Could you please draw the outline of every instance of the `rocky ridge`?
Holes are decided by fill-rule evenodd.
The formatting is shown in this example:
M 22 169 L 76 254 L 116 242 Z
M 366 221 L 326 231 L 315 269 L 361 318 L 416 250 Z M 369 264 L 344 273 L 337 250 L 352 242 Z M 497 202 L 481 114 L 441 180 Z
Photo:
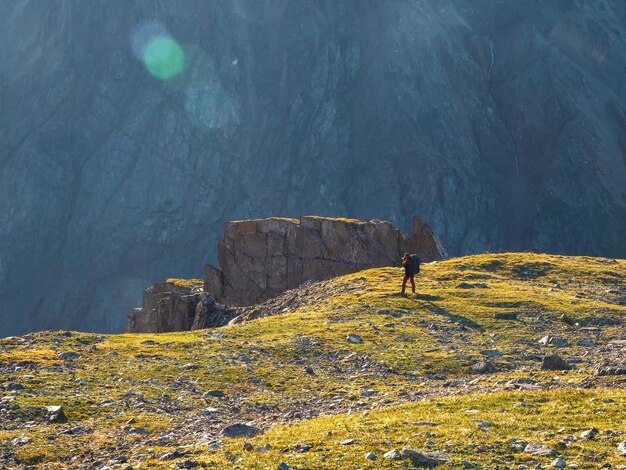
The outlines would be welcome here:
M 253 313 L 234 307 L 258 304 L 305 283 L 327 279 L 373 267 L 398 266 L 404 252 L 417 253 L 423 262 L 445 259 L 448 255 L 444 244 L 420 218 L 413 217 L 413 231 L 410 239 L 387 221 L 363 221 L 309 216 L 298 219 L 275 218 L 229 222 L 225 224 L 224 237 L 218 244 L 219 269 L 207 264 L 203 289 L 197 280 L 172 280 L 157 283 L 144 291 L 142 307 L 134 310 L 129 317 L 127 332 L 163 332 L 222 326 L 235 317 L 246 318 L 250 315 L 255 316 L 268 306 L 262 306 Z

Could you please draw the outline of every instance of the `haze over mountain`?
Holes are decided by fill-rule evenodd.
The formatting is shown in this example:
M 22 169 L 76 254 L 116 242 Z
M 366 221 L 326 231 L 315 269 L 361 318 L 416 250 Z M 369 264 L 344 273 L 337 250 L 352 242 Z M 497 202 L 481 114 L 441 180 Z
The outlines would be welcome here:
M 204 263 L 212 261 L 224 221 L 243 218 L 313 214 L 385 219 L 407 230 L 411 215 L 418 214 L 446 242 L 452 254 L 535 247 L 550 252 L 626 258 L 626 1 L 453 0 L 339 1 L 162 1 L 90 0 L 46 2 L 0 2 L 0 321 L 0 336 L 48 328 L 117 331 L 147 285 L 166 276 L 201 277 Z

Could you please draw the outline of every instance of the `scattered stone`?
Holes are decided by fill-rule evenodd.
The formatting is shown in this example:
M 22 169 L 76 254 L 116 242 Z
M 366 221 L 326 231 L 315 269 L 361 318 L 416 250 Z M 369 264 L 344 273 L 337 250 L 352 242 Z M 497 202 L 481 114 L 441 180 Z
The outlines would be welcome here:
M 582 432 L 580 436 L 581 438 L 591 440 L 589 439 L 593 439 L 598 433 L 598 429 L 594 428 L 587 430 Z
M 177 449 L 173 451 L 163 454 L 160 458 L 161 461 L 170 460 L 172 460 L 183 456 L 188 454 L 189 452 L 181 449 Z
M 136 428 L 132 428 L 130 431 L 130 433 L 139 435 L 144 436 L 146 436 L 148 433 L 146 429 L 142 427 L 138 427 Z
M 293 468 L 286 464 L 287 463 L 281 462 L 278 467 L 277 470 L 293 470 Z
M 370 452 L 369 452 L 365 454 L 365 459 L 372 461 L 373 461 L 377 460 L 377 456 L 374 454 Z
M 47 406 L 47 416 L 48 422 L 53 423 L 65 423 L 68 421 L 64 411 L 63 407 L 59 406 Z
M 603 366 L 597 365 L 593 370 L 593 376 L 607 376 L 626 375 L 626 366 Z
M 403 448 L 401 452 L 401 457 L 407 459 L 411 460 L 414 465 L 440 465 L 450 462 L 450 457 L 445 454 L 440 453 L 436 452 L 423 452 L 407 448 Z
M 255 451 L 261 453 L 269 451 L 273 448 L 272 447 L 269 443 L 264 446 L 257 446 L 255 449 Z
M 385 459 L 392 460 L 399 460 L 402 458 L 401 454 L 398 450 L 394 449 L 385 453 L 383 456 Z
M 223 448 L 223 444 L 220 442 L 216 442 L 207 445 L 206 450 L 208 452 L 216 451 L 222 448 Z
M 128 427 L 129 426 L 136 423 L 136 422 L 135 418 L 131 418 L 125 423 Z
M 183 469 L 189 469 L 194 468 L 199 466 L 198 462 L 191 460 L 184 460 L 184 461 L 176 463 L 176 468 Z
M 206 398 L 212 397 L 213 398 L 224 398 L 225 396 L 224 392 L 220 390 L 211 390 L 209 391 L 205 392 L 203 396 Z
M 315 376 L 316 374 L 311 366 L 308 366 L 304 369 L 306 373 L 312 376 Z
M 501 352 L 496 349 L 492 349 L 490 350 L 484 350 L 479 353 L 482 354 L 482 355 L 493 358 L 500 358 L 504 355 Z
M 461 289 L 473 289 L 477 288 L 484 289 L 488 288 L 488 285 L 484 283 L 474 283 L 460 282 L 456 287 L 456 288 Z
M 566 339 L 561 337 L 556 337 L 548 335 L 542 338 L 538 341 L 540 345 L 549 346 L 553 346 L 558 348 L 567 346 L 568 343 Z
M 479 374 L 483 374 L 492 373 L 496 370 L 495 369 L 492 362 L 488 360 L 486 361 L 481 361 L 475 364 L 471 367 L 472 372 Z
M 438 424 L 430 422 L 421 421 L 415 423 L 415 426 L 419 426 L 432 427 L 438 426 Z
M 182 366 L 181 369 L 190 371 L 197 370 L 201 367 L 197 364 L 189 363 Z
M 498 320 L 517 320 L 517 317 L 518 313 L 516 312 L 498 312 L 500 313 L 495 313 L 494 318 Z
M 550 370 L 554 371 L 561 370 L 571 370 L 572 366 L 556 354 L 552 354 L 554 355 L 545 356 L 542 361 L 541 370 Z
M 83 357 L 82 354 L 74 352 L 68 351 L 67 352 L 63 352 L 58 354 L 59 358 L 63 359 L 64 360 L 72 360 L 77 359 Z
M 362 344 L 363 340 L 362 339 L 359 335 L 353 334 L 349 334 L 346 336 L 346 340 L 352 343 L 357 344 Z
M 356 439 L 348 439 L 343 441 L 339 444 L 344 445 L 352 445 L 358 442 L 357 441 Z
M 10 384 L 6 385 L 5 390 L 10 391 L 20 391 L 24 389 L 24 386 L 18 383 L 8 383 Z
M 240 437 L 254 437 L 262 432 L 259 428 L 252 426 L 244 424 L 237 423 L 232 425 L 227 426 L 221 431 L 221 435 L 225 437 L 233 438 Z
M 586 340 L 582 339 L 584 340 L 578 340 L 576 343 L 577 346 L 586 347 L 595 347 L 595 343 L 591 342 L 593 341 Z
M 368 389 L 368 390 L 363 391 L 360 393 L 361 397 L 365 397 L 365 398 L 373 396 L 375 393 L 376 395 L 376 391 L 372 389 Z
M 618 454 L 623 455 L 621 456 L 626 456 L 626 440 L 618 445 L 617 450 Z
M 529 443 L 524 450 L 525 453 L 532 455 L 544 457 L 552 457 L 556 454 L 556 450 L 550 446 L 534 443 Z
M 21 437 L 19 438 L 15 438 L 10 441 L 12 446 L 16 447 L 26 445 L 32 442 L 32 438 L 28 437 Z
M 155 345 L 156 343 L 155 341 L 151 340 L 144 340 L 146 341 L 142 341 L 141 344 L 146 345 Z
M 552 464 L 553 467 L 558 468 L 564 468 L 566 467 L 566 463 L 563 459 L 559 458 L 557 458 Z
M 478 427 L 482 429 L 485 429 L 493 426 L 493 423 L 484 421 L 477 421 L 478 423 Z
M 246 441 L 243 446 L 243 450 L 247 452 L 253 451 L 254 447 L 251 443 Z

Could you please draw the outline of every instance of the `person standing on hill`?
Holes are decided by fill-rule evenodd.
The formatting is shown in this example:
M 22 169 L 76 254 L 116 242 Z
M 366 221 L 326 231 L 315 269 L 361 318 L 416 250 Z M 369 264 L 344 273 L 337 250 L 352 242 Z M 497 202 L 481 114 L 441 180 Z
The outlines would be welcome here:
M 402 284 L 401 294 L 405 294 L 406 285 L 408 280 L 411 280 L 412 289 L 412 293 L 415 293 L 415 285 L 414 276 L 419 273 L 420 267 L 420 262 L 419 257 L 415 254 L 409 255 L 409 253 L 405 253 L 402 259 L 402 264 L 404 268 L 405 272 Z

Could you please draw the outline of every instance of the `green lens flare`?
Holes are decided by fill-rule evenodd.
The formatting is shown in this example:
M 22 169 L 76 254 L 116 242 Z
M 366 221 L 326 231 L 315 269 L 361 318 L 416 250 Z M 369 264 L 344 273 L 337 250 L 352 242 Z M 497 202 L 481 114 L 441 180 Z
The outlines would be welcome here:
M 148 43 L 143 52 L 143 61 L 149 73 L 159 79 L 164 80 L 168 80 L 173 78 L 180 74 L 183 70 L 185 62 L 185 55 L 183 49 L 175 40 L 168 36 L 157 36 Z

